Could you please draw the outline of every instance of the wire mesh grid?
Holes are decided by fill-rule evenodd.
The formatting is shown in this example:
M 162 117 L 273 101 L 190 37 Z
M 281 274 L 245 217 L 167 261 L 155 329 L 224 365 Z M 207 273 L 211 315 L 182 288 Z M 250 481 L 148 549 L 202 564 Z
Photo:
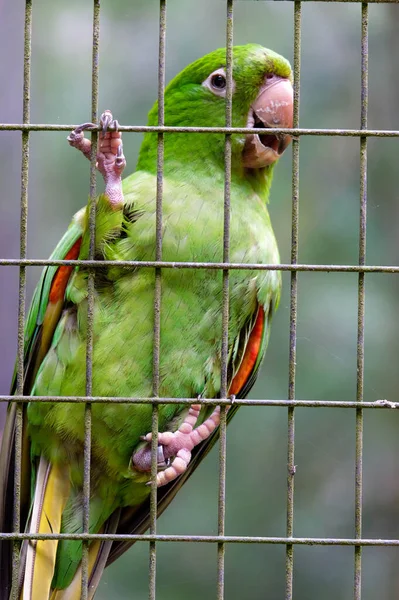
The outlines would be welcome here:
M 13 540 L 13 600 L 17 598 L 20 541 L 26 539 L 78 539 L 83 541 L 82 582 L 81 599 L 88 599 L 88 548 L 91 540 L 140 541 L 149 542 L 149 599 L 156 600 L 156 555 L 158 542 L 217 543 L 217 600 L 223 599 L 225 577 L 224 564 L 226 544 L 277 544 L 286 546 L 286 600 L 293 599 L 294 546 L 299 545 L 354 546 L 354 575 L 353 598 L 361 599 L 362 561 L 362 548 L 366 546 L 399 546 L 399 539 L 362 539 L 363 409 L 382 409 L 399 407 L 399 403 L 385 401 L 363 402 L 364 357 L 365 273 L 399 273 L 399 266 L 366 265 L 367 177 L 367 143 L 369 137 L 399 137 L 399 130 L 367 130 L 368 90 L 368 3 L 399 2 L 399 0 L 321 0 L 326 1 L 361 3 L 361 104 L 360 129 L 300 129 L 299 122 L 301 32 L 301 3 L 314 0 L 291 0 L 294 12 L 294 111 L 293 128 L 282 130 L 293 135 L 291 264 L 261 264 L 233 263 L 229 261 L 230 219 L 231 141 L 232 133 L 262 133 L 262 129 L 232 128 L 232 88 L 233 0 L 226 0 L 226 127 L 166 127 L 164 119 L 166 0 L 160 0 L 158 80 L 158 126 L 120 126 L 120 132 L 158 132 L 156 207 L 156 244 L 155 261 L 112 261 L 94 260 L 95 238 L 96 158 L 98 130 L 92 130 L 89 225 L 90 243 L 88 260 L 45 260 L 27 259 L 27 233 L 29 138 L 31 131 L 70 131 L 75 125 L 30 124 L 30 99 L 32 0 L 25 0 L 25 17 L 23 95 L 23 120 L 17 124 L 0 124 L 0 130 L 22 131 L 21 203 L 20 208 L 20 259 L 0 259 L 0 266 L 19 266 L 17 378 L 16 394 L 0 396 L 0 402 L 15 401 L 17 408 L 15 445 L 14 516 L 12 533 L 0 533 L 0 539 Z M 162 269 L 218 269 L 223 271 L 221 394 L 220 403 L 218 525 L 217 535 L 157 535 L 157 489 L 156 484 L 157 462 L 158 411 L 161 404 L 190 404 L 198 399 L 159 397 L 160 383 L 160 332 Z M 289 271 L 291 276 L 288 396 L 285 400 L 261 399 L 235 400 L 236 405 L 282 406 L 288 409 L 287 488 L 286 537 L 230 536 L 225 534 L 226 480 L 226 412 L 229 405 L 227 372 L 229 305 L 229 271 L 234 269 L 269 270 Z M 84 422 L 84 479 L 83 534 L 38 534 L 22 533 L 20 520 L 23 405 L 28 402 L 46 402 L 50 401 L 85 403 Z M 26 271 L 27 266 L 67 265 L 74 266 L 82 264 L 88 269 L 88 315 L 86 365 L 86 396 L 23 396 Z M 152 404 L 152 422 L 150 531 L 147 535 L 89 534 L 90 461 L 91 445 L 91 404 L 108 402 Z M 199 134 L 210 132 L 225 134 L 225 163 L 223 263 L 190 262 L 167 262 L 162 260 L 162 210 L 164 135 L 169 132 Z M 95 269 L 106 265 L 116 264 L 132 268 L 153 266 L 155 274 L 153 361 L 153 397 L 101 397 L 92 395 L 94 279 Z M 300 407 L 354 409 L 356 414 L 355 497 L 355 538 L 294 537 L 295 409 Z M 295 396 L 298 284 L 298 272 L 349 272 L 358 274 L 357 351 L 357 389 L 355 401 L 297 400 Z M 299 226 L 299 153 L 301 136 L 341 136 L 360 137 L 360 173 L 359 258 L 357 265 L 315 264 L 298 264 Z M 92 89 L 91 119 L 95 124 L 98 120 L 100 17 L 100 0 L 93 0 Z M 214 404 L 214 399 L 200 399 L 203 405 Z M 283 131 L 270 128 L 270 134 Z

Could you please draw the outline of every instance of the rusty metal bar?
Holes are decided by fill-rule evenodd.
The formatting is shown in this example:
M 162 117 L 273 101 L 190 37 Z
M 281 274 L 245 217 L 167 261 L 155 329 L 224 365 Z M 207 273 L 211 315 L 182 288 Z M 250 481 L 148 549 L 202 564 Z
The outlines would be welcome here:
M 295 137 L 301 136 L 305 136 L 370 137 L 399 137 L 399 130 L 337 129 L 299 128 L 268 128 L 268 134 L 286 133 Z M 264 133 L 264 129 L 243 127 L 186 127 L 160 126 L 120 125 L 117 131 L 126 132 L 136 132 L 143 133 L 150 132 L 173 133 L 197 133 L 250 134 L 256 133 L 260 134 Z M 0 124 L 0 131 L 69 131 L 75 128 L 77 124 L 71 124 L 67 125 L 63 124 Z M 91 131 L 100 131 L 98 126 L 91 128 Z
M 316 264 L 285 264 L 241 263 L 186 262 L 154 261 L 139 261 L 75 260 L 17 259 L 0 259 L 0 266 L 45 266 L 64 265 L 86 267 L 94 268 L 108 266 L 119 266 L 137 268 L 157 267 L 177 269 L 181 268 L 194 269 L 257 270 L 269 270 L 305 272 L 329 272 L 384 273 L 395 274 L 399 273 L 399 266 L 371 265 L 344 265 L 332 264 L 328 265 Z
M 25 260 L 27 252 L 28 189 L 29 161 L 29 131 L 22 131 L 21 181 L 20 212 L 20 258 Z M 13 532 L 20 533 L 21 491 L 22 447 L 23 421 L 23 404 L 16 404 L 15 427 L 14 493 Z M 26 266 L 20 265 L 19 270 L 18 313 L 17 356 L 17 374 L 16 393 L 22 395 L 24 390 L 24 341 L 26 289 Z M 24 40 L 23 102 L 23 123 L 29 123 L 30 117 L 30 93 L 31 59 L 32 21 L 32 0 L 26 0 L 25 7 Z M 19 592 L 18 588 L 20 544 L 14 537 L 12 564 L 12 591 L 11 596 L 12 600 L 18 600 Z
M 92 422 L 91 402 L 86 402 L 84 416 L 84 453 L 83 476 L 83 532 L 87 534 L 90 530 L 90 488 L 91 466 L 91 444 Z M 95 270 L 90 268 L 88 274 L 87 321 L 86 356 L 86 396 L 90 397 L 93 392 L 93 338 L 94 314 Z M 99 64 L 100 5 L 100 0 L 93 0 L 93 9 L 92 52 L 92 79 L 91 102 L 91 122 L 97 122 L 98 118 Z M 93 261 L 95 254 L 96 189 L 96 159 L 98 140 L 98 131 L 92 131 L 91 136 L 90 190 L 89 207 L 89 259 Z M 89 587 L 89 544 L 86 540 L 82 546 L 82 577 L 81 600 L 87 600 Z
M 180 535 L 159 535 L 109 534 L 45 534 L 37 533 L 33 534 L 23 533 L 16 534 L 8 533 L 0 533 L 0 540 L 60 540 L 62 539 L 91 541 L 98 540 L 122 542 L 123 541 L 138 542 L 161 542 L 184 543 L 248 544 L 288 545 L 287 544 L 307 546 L 355 546 L 359 545 L 371 547 L 399 547 L 399 539 L 379 539 L 367 538 L 363 539 L 351 538 L 300 538 L 249 536 L 220 536 L 216 535 L 212 536 Z
M 105 404 L 109 403 L 132 404 L 186 404 L 190 405 L 197 402 L 203 405 L 215 405 L 215 398 L 194 398 L 144 397 L 80 396 L 38 396 L 8 395 L 0 395 L 0 402 L 7 402 L 12 401 L 24 403 L 49 402 L 76 403 L 83 403 L 88 401 L 92 403 L 101 403 Z M 258 399 L 237 399 L 234 399 L 234 405 L 241 406 L 274 406 L 289 407 L 326 408 L 399 409 L 399 402 L 393 402 L 386 399 L 381 399 L 371 402 L 344 401 L 314 400 Z M 218 404 L 226 406 L 232 405 L 232 397 L 218 399 Z
M 288 427 L 287 438 L 288 442 L 287 455 L 287 501 L 286 531 L 288 539 L 293 537 L 294 515 L 294 490 L 295 468 L 295 407 L 291 405 L 288 409 Z M 288 400 L 295 400 L 296 356 L 298 288 L 298 272 L 294 269 L 291 273 L 290 302 L 289 367 Z M 298 260 L 299 224 L 299 139 L 293 138 L 292 170 L 292 215 L 291 238 L 291 264 L 295 266 Z M 293 125 L 298 128 L 299 120 L 300 76 L 301 34 L 301 2 L 294 2 L 294 90 Z M 285 596 L 286 600 L 292 600 L 293 594 L 294 549 L 292 544 L 287 544 L 286 551 L 286 579 Z
M 378 4 L 389 3 L 398 3 L 399 0 L 365 0 L 363 3 L 363 0 L 301 0 L 306 3 L 318 1 L 317 2 L 341 3 L 360 3 L 375 4 L 380 3 Z M 295 0 L 258 0 L 256 1 L 273 2 L 295 2 Z M 247 0 L 240 0 L 245 1 Z
M 226 478 L 226 417 L 227 411 L 226 406 L 221 406 L 219 433 L 219 471 L 218 494 L 218 535 L 222 537 L 225 533 Z M 228 345 L 229 311 L 229 270 L 223 270 L 222 297 L 221 370 L 221 382 L 220 395 L 226 398 L 228 391 L 228 382 L 227 375 L 229 350 Z M 233 0 L 227 0 L 226 7 L 226 107 L 225 118 L 226 127 L 231 127 L 232 123 L 233 63 Z M 225 156 L 224 167 L 225 171 L 224 188 L 224 216 L 223 239 L 223 262 L 228 262 L 230 253 L 230 212 L 231 190 L 231 165 L 232 145 L 231 134 L 225 134 Z M 225 574 L 225 545 L 222 541 L 218 544 L 217 567 L 217 600 L 224 600 Z
M 155 270 L 154 295 L 154 326 L 153 349 L 153 397 L 159 396 L 160 386 L 160 355 L 161 333 L 161 268 L 157 266 Z M 150 533 L 156 535 L 157 505 L 157 458 L 159 415 L 159 407 L 158 403 L 152 403 L 151 474 L 150 511 Z M 156 237 L 155 258 L 157 262 L 162 260 L 162 207 L 163 185 L 164 153 L 164 132 L 158 132 L 157 141 L 157 166 L 156 189 Z M 164 105 L 165 71 L 166 18 L 166 0 L 160 0 L 159 25 L 158 81 L 158 126 L 164 127 Z M 149 544 L 149 600 L 155 600 L 156 596 L 156 543 L 154 539 Z
M 360 539 L 362 535 L 362 510 L 363 488 L 363 410 L 359 406 L 356 410 L 355 487 L 355 536 Z M 367 137 L 360 137 L 360 212 L 359 235 L 359 264 L 364 266 L 366 257 L 367 194 Z M 358 274 L 358 319 L 357 342 L 357 389 L 356 398 L 359 403 L 363 402 L 364 372 L 364 337 L 365 315 L 365 272 Z M 361 129 L 367 129 L 368 98 L 368 5 L 364 2 L 361 7 Z M 354 567 L 354 600 L 361 600 L 362 554 L 362 546 L 358 544 L 355 548 Z

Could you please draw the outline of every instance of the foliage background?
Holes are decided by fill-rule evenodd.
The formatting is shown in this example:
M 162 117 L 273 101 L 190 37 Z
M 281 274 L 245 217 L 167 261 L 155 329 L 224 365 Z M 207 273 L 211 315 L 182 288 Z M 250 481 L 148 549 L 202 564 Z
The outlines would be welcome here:
M 355 415 L 351 409 L 297 409 L 296 413 L 295 536 L 354 537 L 354 483 Z M 299 278 L 297 399 L 355 400 L 356 389 L 357 274 L 300 273 Z M 228 429 L 226 534 L 285 536 L 287 412 L 284 408 L 250 407 L 241 410 Z M 358 259 L 359 183 L 359 139 L 302 137 L 300 164 L 300 262 L 356 264 Z M 360 4 L 314 3 L 303 3 L 301 106 L 299 123 L 304 127 L 358 128 L 360 124 Z M 33 5 L 32 123 L 80 123 L 90 118 L 92 2 L 43 0 Z M 158 1 L 134 2 L 103 0 L 101 23 L 100 110 L 110 106 L 122 124 L 143 124 L 157 93 Z M 89 164 L 67 146 L 65 132 L 31 134 L 28 257 L 46 258 L 64 231 L 72 214 L 87 201 Z M 365 411 L 364 442 L 364 537 L 399 538 L 398 414 L 394 411 Z M 365 400 L 389 399 L 398 402 L 397 358 L 399 353 L 397 313 L 398 275 L 366 275 Z M 398 139 L 369 139 L 367 264 L 398 264 Z M 369 79 L 370 83 L 369 128 L 398 129 L 399 91 L 397 70 L 399 5 L 370 5 Z M 225 3 L 220 0 L 169 0 L 167 22 L 167 80 L 196 58 L 225 43 Z M 159 543 L 157 589 L 160 600 L 215 598 L 216 591 L 216 545 Z M 231 545 L 226 550 L 226 599 L 235 600 L 243 598 L 277 600 L 284 597 L 285 547 L 276 545 Z M 354 554 L 352 547 L 296 547 L 294 597 L 299 600 L 352 598 Z M 159 533 L 217 534 L 217 455 L 216 448 L 159 520 Z M 22 113 L 23 0 L 0 0 L 0 122 L 20 122 Z M 234 43 L 259 42 L 293 60 L 293 4 L 289 2 L 257 2 L 249 0 L 235 3 Z M 0 132 L 0 256 L 18 257 L 21 134 L 17 132 Z M 251 397 L 286 398 L 288 377 L 289 274 L 283 274 L 284 294 L 274 322 L 268 356 Z M 107 570 L 97 598 L 148 598 L 148 544 L 138 544 Z M 14 267 L 0 268 L 0 393 L 7 394 L 16 348 L 18 270 Z M 363 600 L 390 599 L 399 595 L 398 548 L 365 548 L 363 552 Z M 288 150 L 276 173 L 270 208 L 284 263 L 290 260 L 291 156 Z M 133 170 L 141 138 L 139 134 L 125 134 L 124 141 L 129 170 Z M 28 299 L 39 276 L 39 268 L 28 268 Z M 4 406 L 0 407 L 0 420 L 4 419 Z

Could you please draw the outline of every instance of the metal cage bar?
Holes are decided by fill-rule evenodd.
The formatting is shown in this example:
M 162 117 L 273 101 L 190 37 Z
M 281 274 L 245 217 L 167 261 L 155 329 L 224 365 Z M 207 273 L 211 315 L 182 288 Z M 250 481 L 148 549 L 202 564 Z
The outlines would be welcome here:
M 361 539 L 353 538 L 342 538 L 284 537 L 242 536 L 228 536 L 210 535 L 206 536 L 188 535 L 158 535 L 145 534 L 141 535 L 131 534 L 59 534 L 21 533 L 17 534 L 11 533 L 0 533 L 0 540 L 60 540 L 64 539 L 73 540 L 84 540 L 91 541 L 98 540 L 123 542 L 121 541 L 140 542 L 168 542 L 183 543 L 190 542 L 194 543 L 235 544 L 249 544 L 286 545 L 288 544 L 306 546 L 354 546 L 383 547 L 399 547 L 399 539 L 375 539 L 365 538 Z
M 60 266 L 64 265 L 71 266 L 83 266 L 93 268 L 100 268 L 106 266 L 119 266 L 137 268 L 154 267 L 178 269 L 179 268 L 198 269 L 235 270 L 269 270 L 305 272 L 329 272 L 384 273 L 395 274 L 399 272 L 399 266 L 373 265 L 346 265 L 330 264 L 326 265 L 320 264 L 287 264 L 245 263 L 222 263 L 190 262 L 148 261 L 115 261 L 97 260 L 93 261 L 87 260 L 21 259 L 0 259 L 0 266 Z
M 91 467 L 91 447 L 92 415 L 91 402 L 86 402 L 84 412 L 83 487 L 83 533 L 90 533 L 90 489 Z M 94 268 L 89 268 L 88 272 L 87 321 L 86 360 L 86 396 L 92 396 L 93 390 L 93 344 L 95 276 Z M 98 115 L 99 67 L 100 4 L 100 0 L 93 0 L 92 60 L 91 121 L 97 123 Z M 98 132 L 94 130 L 91 134 L 89 222 L 89 256 L 92 261 L 95 257 L 96 195 L 96 159 L 98 140 Z M 82 600 L 87 600 L 89 592 L 89 541 L 83 541 L 82 548 L 81 593 Z
M 399 130 L 349 129 L 292 128 L 268 128 L 269 134 L 277 134 L 283 132 L 295 137 L 304 136 L 325 136 L 364 137 L 399 137 Z M 264 129 L 243 127 L 189 127 L 136 125 L 119 125 L 118 130 L 122 132 L 136 132 L 141 133 L 150 132 L 177 133 L 221 133 L 226 134 L 230 133 L 251 134 L 257 133 L 261 135 Z M 35 124 L 31 123 L 27 124 L 21 123 L 14 124 L 0 123 L 0 131 L 69 131 L 75 128 L 77 124 Z M 292 1 L 290 0 L 269 0 L 272 1 Z M 338 2 L 347 0 L 333 0 Z M 395 0 L 395 3 L 399 3 L 399 0 Z M 96 130 L 94 126 L 91 130 Z M 310 1 L 320 1 L 318 0 L 309 0 Z M 307 0 L 300 0 L 303 2 Z
M 227 407 L 222 405 L 220 413 L 219 438 L 219 470 L 218 493 L 218 536 L 223 537 L 225 533 L 226 476 L 226 421 Z M 228 391 L 228 378 L 227 374 L 228 364 L 229 291 L 229 269 L 223 271 L 222 288 L 221 374 L 221 382 L 220 395 L 226 398 Z M 233 54 L 232 50 L 233 44 L 233 0 L 227 0 L 226 15 L 226 109 L 225 116 L 227 128 L 232 126 L 232 95 L 233 89 L 232 72 Z M 225 159 L 224 166 L 225 170 L 224 193 L 223 255 L 223 262 L 229 263 L 230 249 L 230 209 L 231 175 L 231 134 L 225 134 Z M 223 600 L 225 584 L 225 543 L 220 541 L 218 545 L 217 566 L 217 600 Z
M 161 397 L 157 398 L 151 397 L 143 397 L 81 396 L 45 396 L 1 395 L 0 402 L 6 402 L 33 403 L 42 402 L 81 403 L 88 402 L 93 403 L 150 404 L 186 404 L 190 405 L 198 401 L 204 405 L 215 405 L 215 398 L 193 398 Z M 385 409 L 394 409 L 399 408 L 399 402 L 394 402 L 384 399 L 368 402 L 346 401 L 308 400 L 263 399 L 234 399 L 234 405 L 239 406 L 269 406 L 292 407 L 320 408 Z M 217 398 L 218 405 L 225 406 L 230 406 L 232 403 L 232 397 L 227 398 Z
M 154 326 L 153 349 L 153 396 L 158 398 L 160 390 L 160 356 L 161 334 L 161 280 L 162 272 L 160 267 L 155 267 L 154 294 Z M 156 535 L 157 506 L 157 455 L 158 439 L 159 405 L 152 402 L 152 430 L 151 453 L 151 481 L 150 504 L 150 533 Z M 155 258 L 157 262 L 162 260 L 162 206 L 163 184 L 164 154 L 164 132 L 158 132 L 157 141 L 157 169 L 156 192 L 156 239 Z M 164 105 L 165 71 L 166 18 L 166 0 L 160 0 L 159 29 L 158 81 L 158 126 L 164 126 Z M 156 540 L 149 543 L 149 600 L 155 600 L 156 596 Z
M 294 515 L 294 495 L 295 461 L 295 407 L 291 405 L 288 409 L 287 455 L 287 501 L 286 531 L 288 539 L 293 537 Z M 290 299 L 289 365 L 288 386 L 288 400 L 295 400 L 296 356 L 297 334 L 298 279 L 298 272 L 292 269 L 291 274 Z M 291 237 L 291 264 L 295 266 L 298 261 L 299 213 L 299 148 L 300 140 L 293 138 L 292 168 L 292 214 Z M 301 2 L 297 0 L 294 4 L 294 83 L 293 127 L 298 127 L 299 123 L 300 75 L 301 33 Z M 286 600 L 292 600 L 293 596 L 294 550 L 292 543 L 286 545 L 286 579 L 285 596 Z
M 156 600 L 156 543 L 161 542 L 181 542 L 214 543 L 217 547 L 217 600 L 225 598 L 225 558 L 226 544 L 272 544 L 286 546 L 286 600 L 293 599 L 294 547 L 306 545 L 331 546 L 352 546 L 354 550 L 354 600 L 361 600 L 362 548 L 366 546 L 399 546 L 398 539 L 362 539 L 363 451 L 363 417 L 365 409 L 382 409 L 399 408 L 399 404 L 385 400 L 364 403 L 363 393 L 364 365 L 365 273 L 399 274 L 399 266 L 366 265 L 367 153 L 368 137 L 399 137 L 399 130 L 367 130 L 368 87 L 368 4 L 383 3 L 399 3 L 399 0 L 318 0 L 325 2 L 348 2 L 361 3 L 361 129 L 305 129 L 299 127 L 300 62 L 301 40 L 301 4 L 315 0 L 284 0 L 294 3 L 294 117 L 292 129 L 272 128 L 269 133 L 287 132 L 293 136 L 291 253 L 291 264 L 261 264 L 231 263 L 229 259 L 230 229 L 231 139 L 233 133 L 263 133 L 262 129 L 232 127 L 232 82 L 233 0 L 226 0 L 226 127 L 167 127 L 164 120 L 166 0 L 160 0 L 158 80 L 158 126 L 119 126 L 121 132 L 157 132 L 156 245 L 154 261 L 115 261 L 95 260 L 96 166 L 98 127 L 92 129 L 89 226 L 90 244 L 88 260 L 40 260 L 27 258 L 27 238 L 29 139 L 31 131 L 70 131 L 76 125 L 30 124 L 30 78 L 32 23 L 32 0 L 25 0 L 23 99 L 22 124 L 0 124 L 0 131 L 22 131 L 20 259 L 0 259 L 0 266 L 15 266 L 19 268 L 17 376 L 16 395 L 0 395 L 0 402 L 16 402 L 14 519 L 12 533 L 0 533 L 0 539 L 13 541 L 13 600 L 18 600 L 19 551 L 22 540 L 52 540 L 67 539 L 82 540 L 83 547 L 81 599 L 87 600 L 89 592 L 88 552 L 91 540 L 139 541 L 149 543 L 149 600 Z M 158 535 L 156 526 L 157 514 L 157 489 L 156 485 L 159 406 L 167 403 L 189 405 L 198 398 L 168 398 L 160 396 L 161 310 L 161 283 L 163 268 L 216 269 L 222 270 L 221 398 L 217 400 L 221 407 L 219 454 L 218 533 L 213 536 Z M 227 377 L 229 305 L 229 271 L 235 269 L 287 271 L 291 274 L 288 397 L 283 400 L 263 399 L 235 400 L 236 405 L 277 406 L 288 409 L 287 476 L 287 504 L 286 537 L 254 536 L 229 536 L 225 534 L 226 470 L 226 413 L 232 401 L 228 396 Z M 83 526 L 81 534 L 31 534 L 21 532 L 20 515 L 20 489 L 22 452 L 23 406 L 28 402 L 45 402 L 49 401 L 84 403 L 84 441 Z M 24 335 L 26 280 L 27 266 L 84 265 L 88 270 L 88 322 L 86 360 L 86 395 L 69 397 L 24 395 Z M 91 534 L 89 507 L 90 492 L 91 414 L 92 403 L 152 404 L 152 416 L 150 533 L 146 535 Z M 200 134 L 212 132 L 225 134 L 225 167 L 223 257 L 220 263 L 182 262 L 162 261 L 162 214 L 164 135 L 171 132 Z M 355 411 L 356 433 L 355 479 L 355 538 L 294 538 L 295 408 L 313 408 L 350 408 Z M 154 309 L 153 396 L 149 398 L 103 397 L 93 395 L 93 320 L 95 269 L 114 264 L 134 268 L 154 267 Z M 357 361 L 357 384 L 356 401 L 297 400 L 295 396 L 298 272 L 345 272 L 358 274 Z M 299 214 L 299 148 L 301 136 L 325 136 L 360 137 L 360 155 L 359 265 L 325 265 L 303 264 L 298 263 Z M 93 0 L 93 38 L 91 116 L 95 124 L 98 118 L 100 0 Z M 202 405 L 214 405 L 215 398 L 200 398 Z
M 23 131 L 22 136 L 21 181 L 20 214 L 20 258 L 25 260 L 27 252 L 28 191 L 29 159 L 29 141 L 30 135 L 29 131 Z M 20 402 L 16 406 L 15 428 L 14 495 L 13 530 L 14 534 L 20 532 L 21 492 L 22 448 L 23 420 L 23 406 Z M 22 395 L 24 391 L 24 341 L 26 290 L 26 266 L 20 265 L 19 270 L 18 313 L 17 356 L 17 375 L 16 392 Z M 30 123 L 30 89 L 31 67 L 32 19 L 32 0 L 26 0 L 25 7 L 24 42 L 23 102 L 23 123 Z M 20 555 L 20 543 L 14 538 L 13 547 L 12 570 L 12 600 L 18 600 L 18 582 Z
M 356 410 L 355 478 L 355 536 L 361 539 L 362 533 L 363 470 L 363 409 L 359 406 Z M 365 273 L 361 272 L 358 276 L 358 320 L 357 343 L 357 389 L 356 396 L 359 403 L 363 403 L 364 373 L 364 346 L 365 308 Z M 360 200 L 359 245 L 359 264 L 364 266 L 366 257 L 367 191 L 367 138 L 363 136 L 360 139 Z M 368 5 L 364 2 L 361 7 L 361 128 L 367 128 L 368 93 Z M 354 600 L 361 600 L 362 560 L 362 546 L 358 544 L 355 548 L 354 567 Z

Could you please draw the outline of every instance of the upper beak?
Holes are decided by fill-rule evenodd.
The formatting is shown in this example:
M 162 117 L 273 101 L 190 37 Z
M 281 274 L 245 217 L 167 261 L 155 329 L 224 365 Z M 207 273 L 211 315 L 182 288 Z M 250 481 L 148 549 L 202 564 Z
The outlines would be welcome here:
M 247 134 L 243 152 L 243 165 L 248 168 L 261 168 L 272 164 L 280 157 L 291 141 L 291 136 L 283 133 L 279 134 L 267 134 L 267 128 L 293 128 L 293 89 L 291 83 L 288 79 L 268 75 L 266 79 L 250 109 L 248 116 L 247 127 L 265 128 L 265 134 Z

